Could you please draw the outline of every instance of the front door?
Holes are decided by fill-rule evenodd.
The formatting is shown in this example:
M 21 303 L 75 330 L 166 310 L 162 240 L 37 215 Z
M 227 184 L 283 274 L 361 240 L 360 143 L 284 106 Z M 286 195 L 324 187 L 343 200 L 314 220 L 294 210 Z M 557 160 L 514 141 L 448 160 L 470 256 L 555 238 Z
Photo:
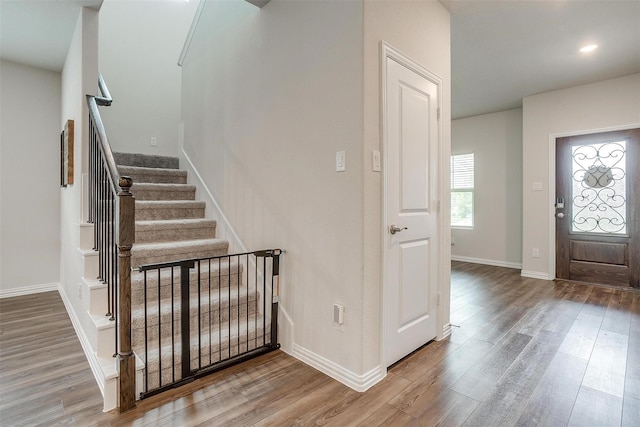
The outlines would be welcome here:
M 640 129 L 628 130 L 567 137 L 556 139 L 556 278 L 622 286 L 640 287 Z
M 428 79 L 391 58 L 386 57 L 386 86 L 385 119 L 387 167 L 385 171 L 386 181 L 386 251 L 387 257 L 385 306 L 386 330 L 386 363 L 390 365 L 436 337 L 438 242 L 438 133 L 438 86 Z

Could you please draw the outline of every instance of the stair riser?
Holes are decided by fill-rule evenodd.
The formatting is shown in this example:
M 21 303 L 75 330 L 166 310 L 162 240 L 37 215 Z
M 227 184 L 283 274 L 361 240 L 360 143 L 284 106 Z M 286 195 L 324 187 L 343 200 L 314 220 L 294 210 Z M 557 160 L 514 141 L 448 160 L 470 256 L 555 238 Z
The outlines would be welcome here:
M 135 184 L 132 188 L 132 193 L 136 200 L 195 200 L 195 189 L 179 190 L 158 190 L 136 189 Z
M 95 287 L 91 288 L 87 287 L 89 294 L 89 312 L 92 314 L 101 315 L 105 315 L 108 310 L 107 304 L 108 298 L 107 285 L 104 285 L 100 287 Z
M 97 251 L 93 251 L 89 252 L 83 252 L 83 266 L 84 268 L 83 273 L 83 277 L 90 279 L 94 279 L 98 277 L 99 273 L 99 255 Z
M 96 345 L 92 348 L 96 348 L 97 357 L 102 358 L 112 357 L 115 352 L 115 320 L 111 327 L 102 328 L 97 330 Z
M 146 229 L 140 230 L 136 226 L 136 243 L 147 243 L 204 239 L 215 238 L 216 230 L 215 225 L 207 225 L 200 227 L 186 227 L 164 228 L 159 227 L 154 229 Z

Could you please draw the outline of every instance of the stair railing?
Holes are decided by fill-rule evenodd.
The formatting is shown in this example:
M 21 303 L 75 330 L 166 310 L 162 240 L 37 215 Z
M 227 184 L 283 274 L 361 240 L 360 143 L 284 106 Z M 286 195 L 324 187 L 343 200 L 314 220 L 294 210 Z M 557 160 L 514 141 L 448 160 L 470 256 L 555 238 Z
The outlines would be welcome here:
M 119 408 L 121 413 L 135 407 L 135 356 L 132 350 L 131 337 L 131 249 L 134 242 L 135 230 L 135 201 L 130 191 L 133 182 L 130 177 L 120 176 L 115 161 L 98 108 L 111 105 L 112 99 L 102 75 L 99 74 L 98 85 L 101 96 L 86 95 L 89 112 L 89 159 L 88 163 L 89 175 L 89 222 L 94 224 L 94 248 L 99 254 L 99 272 L 98 277 L 107 287 L 106 317 L 115 322 L 115 349 L 119 362 Z

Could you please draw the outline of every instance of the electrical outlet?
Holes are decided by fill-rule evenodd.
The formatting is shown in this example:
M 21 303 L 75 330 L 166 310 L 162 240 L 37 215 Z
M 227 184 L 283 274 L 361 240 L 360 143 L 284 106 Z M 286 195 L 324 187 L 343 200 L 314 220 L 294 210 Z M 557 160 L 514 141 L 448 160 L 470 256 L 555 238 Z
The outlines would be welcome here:
M 533 248 L 532 252 L 532 256 L 535 258 L 538 258 L 539 256 L 539 249 L 537 248 Z
M 157 137 L 151 137 L 150 144 L 152 146 L 157 146 Z

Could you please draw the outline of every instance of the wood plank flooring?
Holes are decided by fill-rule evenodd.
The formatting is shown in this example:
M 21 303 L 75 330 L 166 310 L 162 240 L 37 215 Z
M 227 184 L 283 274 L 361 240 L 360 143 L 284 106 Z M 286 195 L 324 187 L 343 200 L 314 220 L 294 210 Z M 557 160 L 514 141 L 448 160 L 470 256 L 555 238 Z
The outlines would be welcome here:
M 0 300 L 0 426 L 48 425 L 147 426 L 303 426 L 310 425 L 357 426 L 640 426 L 640 292 L 560 281 L 552 282 L 519 277 L 519 270 L 456 262 L 452 263 L 452 336 L 444 341 L 431 342 L 390 368 L 387 378 L 364 393 L 358 393 L 279 351 L 137 403 L 137 408 L 125 414 L 101 413 L 102 399 L 59 296 L 54 292 Z

